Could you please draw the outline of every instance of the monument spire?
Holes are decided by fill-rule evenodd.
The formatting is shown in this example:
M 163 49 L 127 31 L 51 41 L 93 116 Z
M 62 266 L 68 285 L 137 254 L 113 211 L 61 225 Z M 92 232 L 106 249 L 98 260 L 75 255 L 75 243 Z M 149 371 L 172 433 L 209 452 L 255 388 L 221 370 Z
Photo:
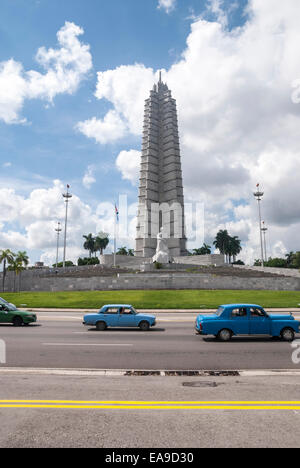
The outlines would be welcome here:
M 155 255 L 157 244 L 157 236 L 162 227 L 171 258 L 186 255 L 186 240 L 184 226 L 184 201 L 180 150 L 177 115 L 176 100 L 172 98 L 171 92 L 166 84 L 162 83 L 162 71 L 160 71 L 158 85 L 154 85 L 149 98 L 145 102 L 142 151 L 139 192 L 139 205 L 137 221 L 136 256 L 151 258 Z

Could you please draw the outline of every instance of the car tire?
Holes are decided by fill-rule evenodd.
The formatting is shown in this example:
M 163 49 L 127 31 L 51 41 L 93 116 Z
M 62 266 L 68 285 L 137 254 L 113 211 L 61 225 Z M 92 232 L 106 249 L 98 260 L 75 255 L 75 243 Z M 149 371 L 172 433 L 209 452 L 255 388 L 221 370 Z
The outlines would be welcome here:
M 232 332 L 228 329 L 224 329 L 220 330 L 217 336 L 217 339 L 221 341 L 226 342 L 230 341 L 232 337 Z
M 18 316 L 14 317 L 12 324 L 13 322 L 13 326 L 17 327 L 21 327 L 23 324 L 23 319 L 21 317 Z
M 291 342 L 294 341 L 295 337 L 295 333 L 293 329 L 289 328 L 286 328 L 281 331 L 281 337 L 283 341 Z
M 139 324 L 139 328 L 143 331 L 149 331 L 150 327 L 150 326 L 149 322 L 145 321 L 143 321 Z
M 103 321 L 98 322 L 96 324 L 96 328 L 98 331 L 102 331 L 106 330 L 107 326 L 105 322 Z

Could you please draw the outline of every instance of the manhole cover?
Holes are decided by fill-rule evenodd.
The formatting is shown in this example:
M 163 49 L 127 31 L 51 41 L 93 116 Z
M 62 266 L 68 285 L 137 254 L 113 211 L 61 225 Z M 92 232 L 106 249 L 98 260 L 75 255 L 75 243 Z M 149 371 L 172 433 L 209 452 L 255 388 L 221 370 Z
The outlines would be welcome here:
M 219 385 L 215 382 L 207 381 L 203 381 L 199 382 L 184 382 L 182 385 L 186 387 L 216 387 Z

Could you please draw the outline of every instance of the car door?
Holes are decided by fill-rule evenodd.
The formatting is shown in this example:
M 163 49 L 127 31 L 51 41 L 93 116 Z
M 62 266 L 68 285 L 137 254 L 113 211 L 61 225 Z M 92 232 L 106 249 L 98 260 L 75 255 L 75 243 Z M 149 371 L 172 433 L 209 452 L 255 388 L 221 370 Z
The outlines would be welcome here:
M 120 307 L 119 324 L 122 327 L 134 327 L 136 326 L 136 322 L 135 317 L 136 315 L 131 308 L 122 307 L 121 309 Z
M 0 323 L 10 323 L 11 321 L 11 315 L 9 311 L 7 309 L 6 311 L 6 306 L 2 305 L 0 305 Z
M 115 327 L 119 326 L 119 308 L 117 307 L 108 307 L 102 314 L 103 319 L 109 327 Z
M 247 309 L 247 307 L 237 307 L 231 310 L 231 327 L 233 332 L 237 335 L 241 334 L 242 335 L 248 335 L 249 333 L 249 313 Z
M 271 321 L 267 314 L 266 314 L 264 310 L 256 307 L 251 307 L 250 310 L 250 334 L 270 334 L 271 332 Z

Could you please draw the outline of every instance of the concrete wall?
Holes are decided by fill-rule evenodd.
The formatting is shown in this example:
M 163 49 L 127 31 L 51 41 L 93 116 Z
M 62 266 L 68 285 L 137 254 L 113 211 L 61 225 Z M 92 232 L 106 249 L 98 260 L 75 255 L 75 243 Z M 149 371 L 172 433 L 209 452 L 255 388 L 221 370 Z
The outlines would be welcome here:
M 227 276 L 218 276 L 210 274 L 168 273 L 162 273 L 142 274 L 121 274 L 116 277 L 106 277 L 74 278 L 69 277 L 63 278 L 38 276 L 22 274 L 22 291 L 58 291 L 113 290 L 132 290 L 173 289 L 177 290 L 184 289 L 209 289 L 213 290 L 218 289 L 251 290 L 275 290 L 300 291 L 300 278 L 243 278 Z M 7 291 L 12 291 L 13 284 L 11 276 L 7 282 Z
M 224 255 L 217 254 L 214 254 L 210 255 L 200 255 L 190 256 L 178 257 L 174 258 L 175 262 L 177 263 L 181 263 L 193 266 L 201 265 L 202 266 L 208 266 L 213 265 L 222 266 L 225 264 L 224 261 Z
M 219 254 L 215 254 L 211 255 L 184 256 L 174 258 L 175 263 L 182 264 L 189 266 L 209 266 L 213 265 L 222 266 L 224 265 L 224 256 Z M 135 257 L 131 257 L 118 255 L 116 258 L 116 265 L 119 265 L 120 267 L 133 268 L 138 269 L 142 263 L 152 263 L 152 258 Z M 111 266 L 114 264 L 114 255 L 104 255 L 100 257 L 100 265 Z
M 134 257 L 118 255 L 116 257 L 116 265 L 117 265 L 124 268 L 128 268 L 139 269 L 139 268 L 142 263 L 149 262 L 150 264 L 151 258 L 147 259 L 142 257 Z M 110 267 L 114 265 L 114 255 L 110 254 L 106 254 L 108 255 L 104 255 L 100 256 L 100 263 L 101 265 Z
M 265 267 L 264 266 L 264 271 L 268 273 L 279 274 L 277 275 L 292 277 L 300 278 L 300 271 L 296 269 L 283 268 Z M 232 265 L 235 267 L 233 268 L 237 268 L 255 271 L 262 271 L 262 267 L 258 266 L 254 266 L 250 267 L 251 266 L 236 265 Z

